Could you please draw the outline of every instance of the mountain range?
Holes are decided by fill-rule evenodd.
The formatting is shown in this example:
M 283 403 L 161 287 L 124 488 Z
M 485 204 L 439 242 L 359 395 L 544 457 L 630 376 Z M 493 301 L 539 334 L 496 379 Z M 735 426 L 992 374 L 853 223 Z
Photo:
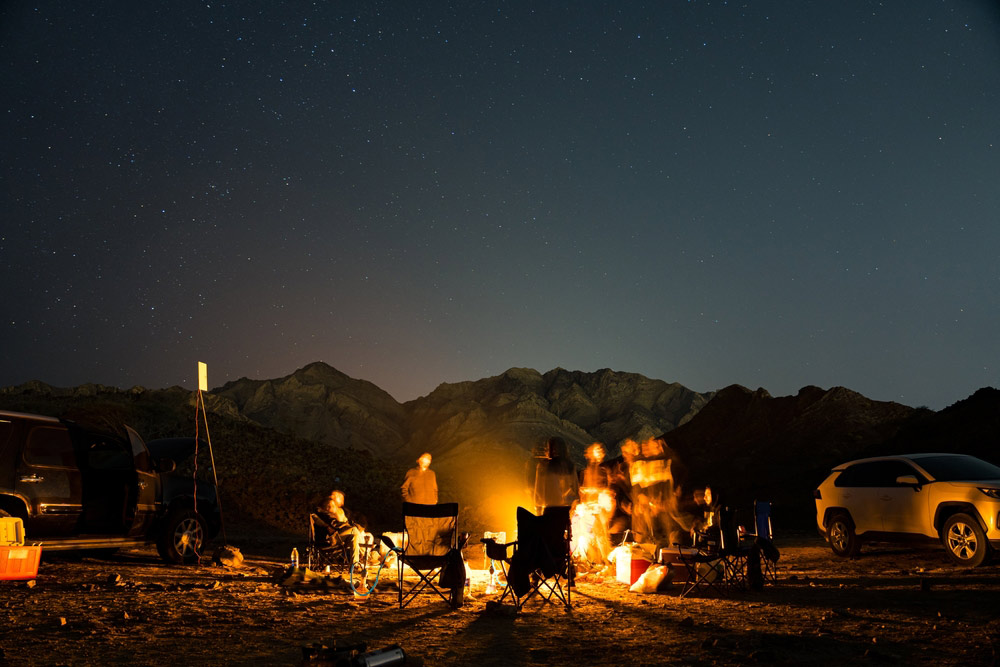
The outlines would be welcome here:
M 306 505 L 330 486 L 344 487 L 350 501 L 364 506 L 373 523 L 392 523 L 399 507 L 398 486 L 403 471 L 424 451 L 432 452 L 443 499 L 459 499 L 470 530 L 501 528 L 518 504 L 531 506 L 526 491 L 533 476 L 535 455 L 549 436 L 564 437 L 577 464 L 583 465 L 583 449 L 592 442 L 602 442 L 613 457 L 624 441 L 662 437 L 687 471 L 686 489 L 709 484 L 725 502 L 741 508 L 756 498 L 770 499 L 789 525 L 808 526 L 812 510 L 811 491 L 835 464 L 865 455 L 919 450 L 963 451 L 996 461 L 995 449 L 1000 433 L 1000 391 L 987 387 L 941 412 L 872 400 L 845 388 L 804 387 L 794 396 L 773 397 L 765 390 L 732 385 L 716 392 L 698 393 L 678 384 L 607 369 L 591 372 L 513 368 L 495 377 L 441 385 L 428 395 L 402 404 L 372 383 L 350 377 L 319 361 L 281 378 L 262 380 L 239 379 L 212 390 L 204 398 L 212 419 L 230 440 L 219 443 L 217 461 L 224 498 L 233 497 L 246 517 L 278 526 L 297 520 L 296 504 Z M 93 384 L 62 390 L 36 382 L 0 389 L 0 407 L 92 419 L 110 410 L 151 438 L 192 432 L 193 393 L 180 388 L 120 390 Z M 277 487 L 280 508 L 273 503 Z

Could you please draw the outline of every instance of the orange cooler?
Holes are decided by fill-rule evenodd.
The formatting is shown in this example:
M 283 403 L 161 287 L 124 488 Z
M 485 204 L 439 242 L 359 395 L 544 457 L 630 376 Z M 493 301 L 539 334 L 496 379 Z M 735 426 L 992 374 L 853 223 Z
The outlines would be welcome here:
M 41 546 L 0 546 L 0 580 L 28 580 L 36 578 L 41 554 Z

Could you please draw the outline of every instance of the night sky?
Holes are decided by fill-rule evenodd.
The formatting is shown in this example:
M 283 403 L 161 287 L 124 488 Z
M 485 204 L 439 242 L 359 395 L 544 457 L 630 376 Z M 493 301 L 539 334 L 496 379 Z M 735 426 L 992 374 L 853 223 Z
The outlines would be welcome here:
M 0 386 L 26 382 L 196 388 L 196 361 L 206 361 L 212 388 L 239 377 L 277 378 L 319 359 L 404 401 L 427 394 L 440 383 L 479 379 L 515 367 L 628 371 L 708 392 L 735 383 L 785 396 L 806 385 L 846 386 L 872 398 L 940 409 L 1000 379 L 1000 7 L 992 1 L 534 2 L 105 2 L 8 0 L 0 5 L 0 268 L 5 310 L 0 361 Z

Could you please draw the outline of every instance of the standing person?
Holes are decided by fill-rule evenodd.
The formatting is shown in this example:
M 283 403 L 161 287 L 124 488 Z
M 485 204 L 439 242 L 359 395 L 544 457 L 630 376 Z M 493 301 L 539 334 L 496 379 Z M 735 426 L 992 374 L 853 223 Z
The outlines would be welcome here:
M 541 514 L 547 506 L 571 506 L 579 499 L 579 482 L 577 470 L 568 456 L 568 446 L 562 438 L 552 436 L 547 443 L 547 458 L 543 459 L 537 464 L 534 489 L 534 500 L 537 514 Z
M 418 467 L 410 469 L 406 472 L 405 478 L 401 487 L 402 497 L 405 502 L 433 505 L 438 503 L 438 490 L 435 472 L 429 469 L 432 459 L 431 453 L 424 452 L 417 460 Z

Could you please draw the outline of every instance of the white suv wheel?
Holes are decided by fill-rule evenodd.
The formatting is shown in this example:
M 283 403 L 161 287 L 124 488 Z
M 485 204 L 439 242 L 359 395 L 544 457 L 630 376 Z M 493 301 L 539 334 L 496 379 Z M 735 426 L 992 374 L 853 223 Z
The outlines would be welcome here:
M 974 518 L 966 514 L 956 514 L 947 520 L 942 529 L 942 539 L 948 556 L 954 563 L 965 566 L 975 567 L 983 563 L 986 557 L 988 546 L 984 532 Z

